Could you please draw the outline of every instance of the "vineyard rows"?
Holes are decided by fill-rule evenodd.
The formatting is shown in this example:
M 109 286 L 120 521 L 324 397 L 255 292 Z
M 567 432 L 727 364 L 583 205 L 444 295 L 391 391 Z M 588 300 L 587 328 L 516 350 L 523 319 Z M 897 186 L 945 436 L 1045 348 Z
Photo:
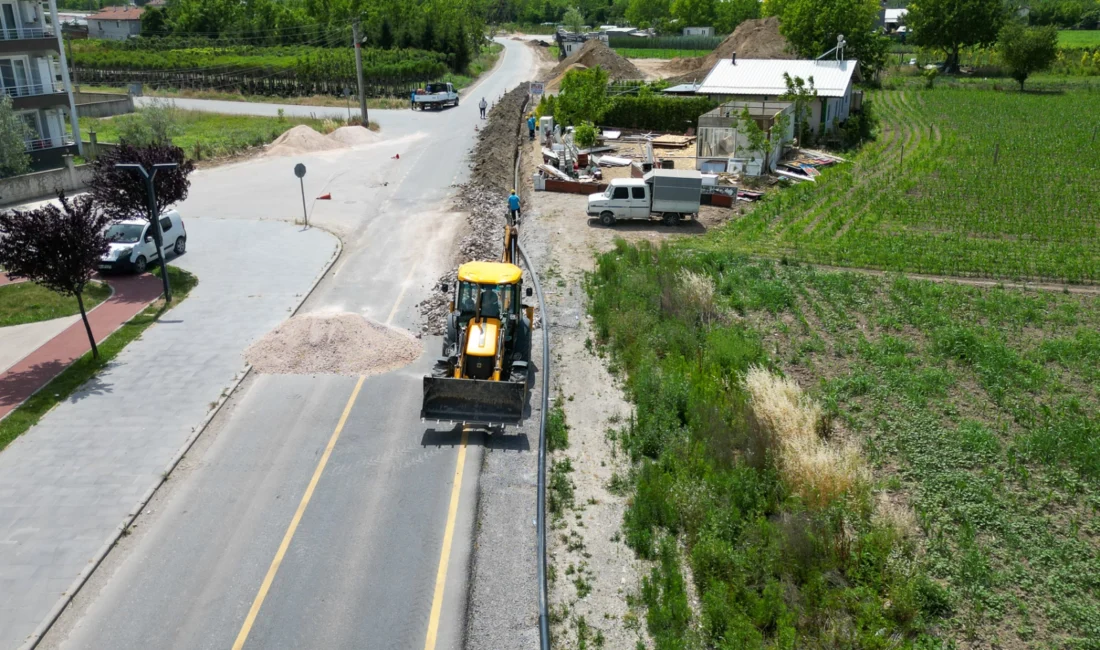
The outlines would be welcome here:
M 1100 94 L 1079 92 L 1051 95 L 939 89 L 932 91 L 883 91 L 868 96 L 882 121 L 878 139 L 868 145 L 848 164 L 828 171 L 814 184 L 806 183 L 779 193 L 731 225 L 721 238 L 721 246 L 820 263 L 941 274 L 1099 282 L 1100 226 L 1100 166 L 1090 163 L 1100 158 L 1100 137 L 1095 116 L 1100 114 Z
M 307 95 L 318 94 L 339 94 L 344 86 L 355 82 L 356 75 L 353 49 L 333 49 L 307 46 L 269 47 L 236 46 L 220 48 L 190 48 L 157 51 L 125 49 L 92 43 L 74 48 L 73 59 L 78 76 L 83 82 L 111 84 L 141 82 L 157 87 L 230 89 L 253 94 Z M 401 94 L 420 83 L 443 76 L 448 70 L 443 54 L 414 49 L 386 50 L 366 48 L 363 52 L 364 76 L 371 96 Z

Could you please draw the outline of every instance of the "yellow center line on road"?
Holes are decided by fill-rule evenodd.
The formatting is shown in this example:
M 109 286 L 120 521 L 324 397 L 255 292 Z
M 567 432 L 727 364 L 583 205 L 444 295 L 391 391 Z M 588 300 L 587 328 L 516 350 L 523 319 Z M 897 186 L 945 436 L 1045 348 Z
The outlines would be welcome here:
M 264 579 L 232 648 L 238 650 L 243 648 L 282 561 L 328 461 L 339 438 L 366 377 L 360 376 L 337 425 L 314 472 L 312 477 Z
M 435 650 L 441 613 L 445 585 L 460 495 L 468 437 L 468 429 L 463 427 L 459 449 L 443 541 L 425 644 L 425 650 Z

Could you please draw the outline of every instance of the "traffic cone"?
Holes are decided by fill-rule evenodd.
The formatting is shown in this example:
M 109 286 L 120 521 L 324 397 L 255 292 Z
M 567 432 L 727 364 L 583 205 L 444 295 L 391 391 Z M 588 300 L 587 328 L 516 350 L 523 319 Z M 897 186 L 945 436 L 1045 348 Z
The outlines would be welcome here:
M 400 159 L 400 155 L 399 154 L 395 154 L 395 156 L 391 159 Z
M 317 200 L 331 200 L 332 198 L 331 193 L 327 193 L 318 197 Z

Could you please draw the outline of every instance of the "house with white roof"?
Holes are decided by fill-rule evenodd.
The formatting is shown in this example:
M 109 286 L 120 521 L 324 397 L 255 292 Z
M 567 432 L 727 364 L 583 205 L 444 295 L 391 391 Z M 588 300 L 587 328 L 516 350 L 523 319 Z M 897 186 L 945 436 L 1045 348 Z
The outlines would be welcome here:
M 803 79 L 808 89 L 811 83 L 817 94 L 817 99 L 811 102 L 810 127 L 814 133 L 831 132 L 837 124 L 845 122 L 851 112 L 859 110 L 862 102 L 862 92 L 854 89 L 854 83 L 861 80 L 858 63 L 854 60 L 794 60 L 772 59 L 738 59 L 735 54 L 718 62 L 696 90 L 696 95 L 704 95 L 721 102 L 735 101 L 764 102 L 779 100 L 787 91 L 784 74 Z

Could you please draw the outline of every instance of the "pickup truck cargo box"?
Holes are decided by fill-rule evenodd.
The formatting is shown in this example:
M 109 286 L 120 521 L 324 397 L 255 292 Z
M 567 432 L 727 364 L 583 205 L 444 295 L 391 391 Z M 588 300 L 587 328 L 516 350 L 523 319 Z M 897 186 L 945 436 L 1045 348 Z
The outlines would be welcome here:
M 661 169 L 648 172 L 643 176 L 643 180 L 652 187 L 652 200 L 651 211 L 657 213 L 673 212 L 671 213 L 693 214 L 698 212 L 702 193 L 702 176 L 700 172 L 692 170 L 665 170 Z

